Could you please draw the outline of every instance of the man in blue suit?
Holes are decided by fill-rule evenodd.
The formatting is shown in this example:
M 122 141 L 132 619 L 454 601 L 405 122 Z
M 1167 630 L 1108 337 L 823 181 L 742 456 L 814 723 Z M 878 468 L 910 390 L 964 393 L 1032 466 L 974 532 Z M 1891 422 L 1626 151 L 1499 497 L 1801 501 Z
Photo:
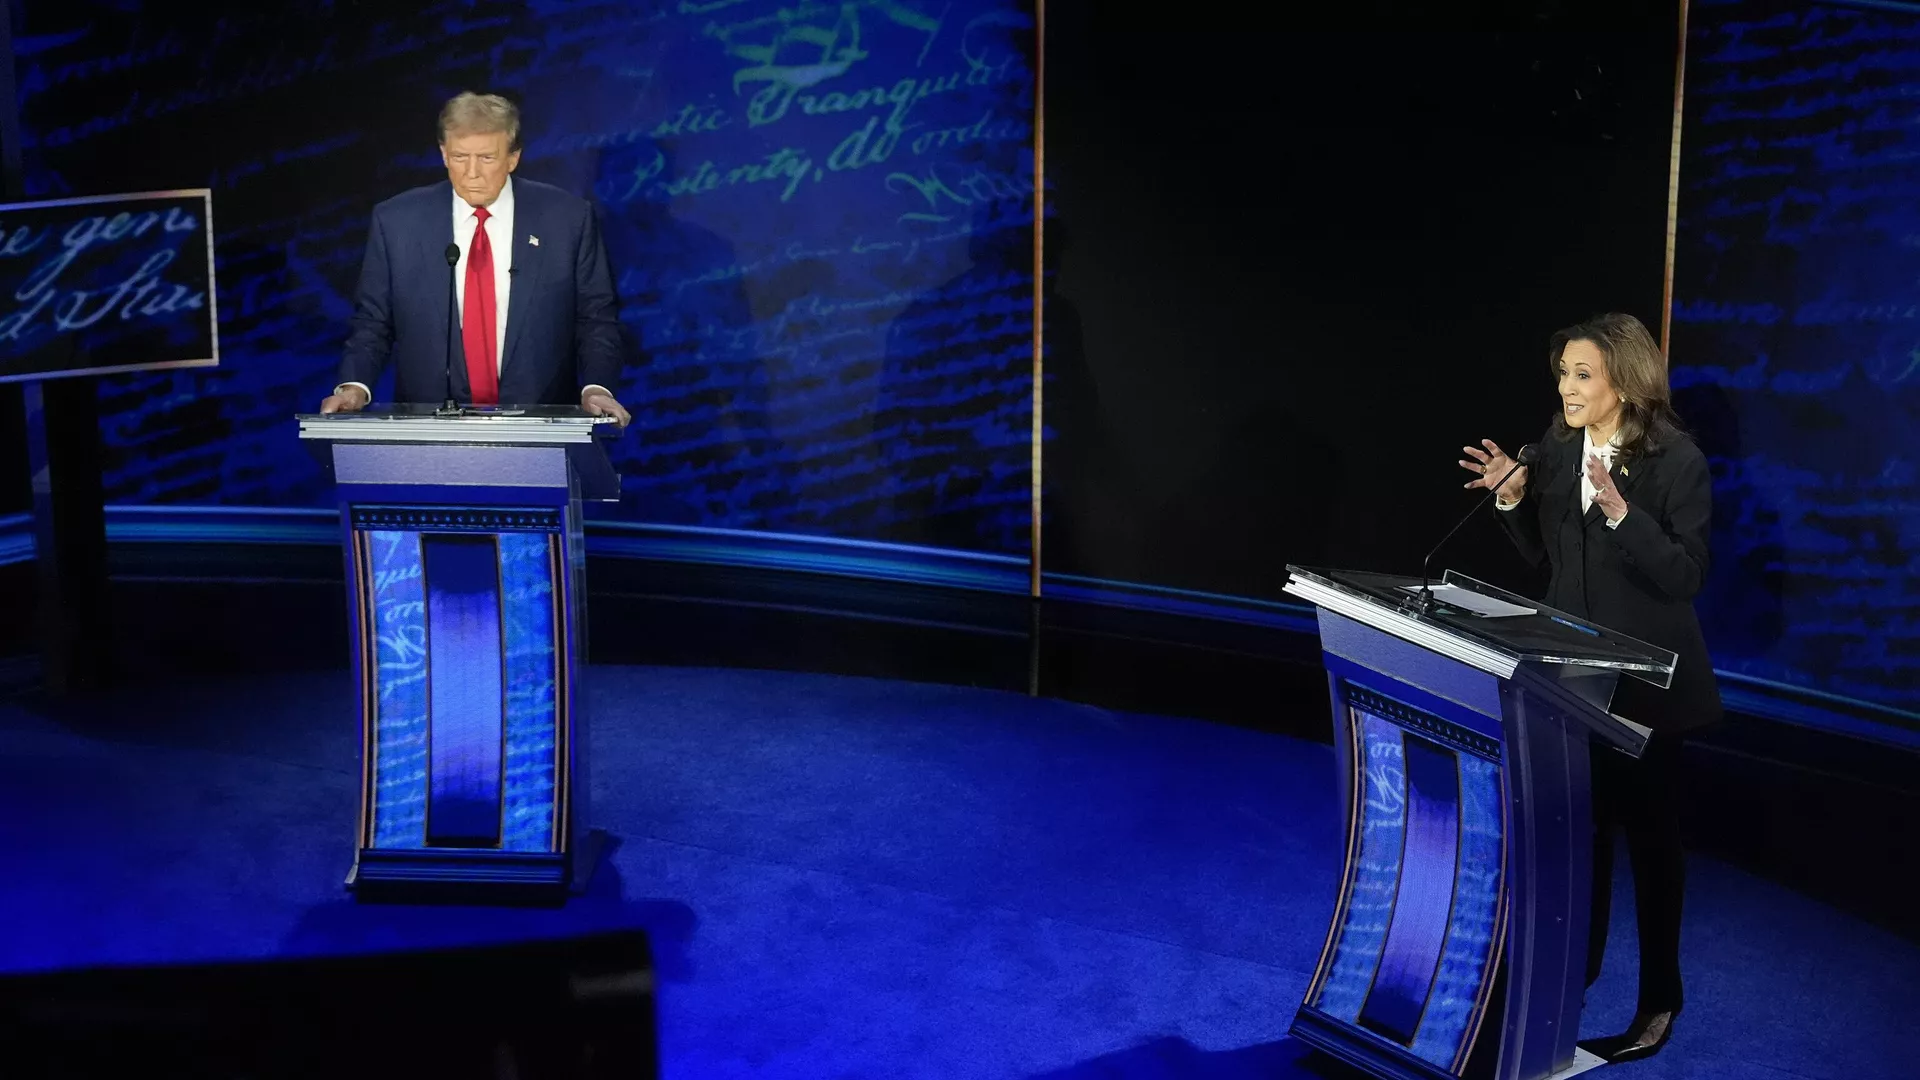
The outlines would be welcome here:
M 449 398 L 478 405 L 577 404 L 592 414 L 613 416 L 623 428 L 631 419 L 614 395 L 623 364 L 617 304 L 602 240 L 591 204 L 551 185 L 512 178 L 521 150 L 519 110 L 502 97 L 464 93 L 446 103 L 439 120 L 440 147 L 449 180 L 408 191 L 375 206 L 338 384 L 320 406 L 323 413 L 364 409 L 390 358 L 395 362 L 397 402 L 439 403 Z M 453 320 L 449 320 L 449 272 L 452 276 Z

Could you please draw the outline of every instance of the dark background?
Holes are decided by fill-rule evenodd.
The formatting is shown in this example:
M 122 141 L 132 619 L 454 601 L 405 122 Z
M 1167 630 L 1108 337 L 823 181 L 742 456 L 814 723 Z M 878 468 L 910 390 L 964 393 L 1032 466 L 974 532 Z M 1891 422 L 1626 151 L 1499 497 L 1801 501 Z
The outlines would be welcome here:
M 1179 29 L 1130 19 L 1109 4 L 1049 4 L 1047 171 L 1067 237 L 1051 321 L 1048 419 L 1073 422 L 1048 449 L 1045 473 L 1071 511 L 1046 534 L 1046 570 L 1276 598 L 1289 562 L 1417 572 L 1424 553 L 1471 504 L 1457 461 L 1462 443 L 1491 437 L 1510 451 L 1540 436 L 1555 406 L 1544 353 L 1551 331 L 1603 310 L 1629 311 L 1659 333 L 1677 12 L 1675 3 L 1533 3 L 1450 6 L 1446 24 L 1382 4 L 1315 11 L 1316 32 L 1254 25 Z M 1514 581 L 1517 564 L 1490 517 L 1463 530 L 1440 561 L 1474 575 Z M 1061 355 L 1060 320 L 1078 320 L 1085 356 Z
M 23 430 L 22 387 L 10 384 L 0 387 L 0 515 L 25 512 L 30 507 L 30 483 L 25 435 Z

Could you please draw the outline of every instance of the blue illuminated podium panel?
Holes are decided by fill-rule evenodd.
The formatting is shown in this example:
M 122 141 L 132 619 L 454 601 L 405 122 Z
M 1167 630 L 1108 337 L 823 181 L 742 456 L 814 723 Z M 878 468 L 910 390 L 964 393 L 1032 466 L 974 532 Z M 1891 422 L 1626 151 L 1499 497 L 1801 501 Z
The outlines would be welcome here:
M 1627 675 L 1667 686 L 1675 655 L 1452 574 L 1432 600 L 1417 592 L 1419 581 L 1382 575 L 1292 568 L 1288 591 L 1315 602 L 1331 694 L 1341 805 L 1347 828 L 1345 857 L 1326 944 L 1292 1028 L 1294 1036 L 1374 1076 L 1399 1080 L 1541 1080 L 1574 1076 L 1602 1063 L 1576 1048 L 1590 903 L 1592 822 L 1588 785 L 1589 751 L 1641 753 L 1647 732 L 1607 711 L 1617 677 Z
M 398 407 L 345 416 L 302 417 L 302 436 L 324 447 L 339 492 L 361 736 L 359 827 L 350 886 L 363 897 L 458 893 L 475 900 L 559 897 L 583 885 L 597 853 L 586 820 L 587 725 L 580 705 L 578 657 L 584 655 L 580 502 L 618 489 L 594 434 L 598 422 L 573 410 L 467 410 L 447 415 Z
M 1358 799 L 1349 810 L 1360 822 L 1349 838 L 1340 910 L 1335 919 L 1328 956 L 1308 993 L 1308 1007 L 1330 1020 L 1370 1032 L 1421 1060 L 1455 1074 L 1463 1069 L 1491 992 L 1504 923 L 1505 789 L 1497 740 L 1352 681 L 1341 679 L 1343 742 L 1350 747 L 1348 788 Z
M 360 654 L 373 659 L 360 670 L 368 765 L 362 799 L 363 848 L 391 850 L 461 847 L 537 853 L 559 850 L 568 710 L 566 584 L 561 510 L 528 507 L 429 509 L 354 505 L 350 541 Z

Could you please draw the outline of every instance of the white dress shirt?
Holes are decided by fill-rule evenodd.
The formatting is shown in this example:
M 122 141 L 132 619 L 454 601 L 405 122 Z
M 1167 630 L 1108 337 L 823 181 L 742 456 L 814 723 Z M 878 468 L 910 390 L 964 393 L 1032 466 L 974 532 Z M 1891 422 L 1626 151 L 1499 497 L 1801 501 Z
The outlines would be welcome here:
M 495 360 L 497 377 L 505 360 L 512 267 L 515 205 L 513 181 L 510 175 L 495 200 L 488 206 L 489 216 L 485 224 L 491 251 L 494 278 L 496 327 Z M 467 264 L 478 222 L 475 208 L 455 191 L 452 196 L 453 241 L 460 247 L 460 258 L 453 270 L 457 310 L 464 328 Z M 371 399 L 370 387 L 358 382 L 342 383 L 336 390 L 349 386 L 357 386 Z M 595 383 L 581 389 L 582 397 L 593 391 L 612 393 Z
M 1593 484 L 1587 472 L 1587 461 L 1590 456 L 1599 455 L 1604 469 L 1610 471 L 1617 448 L 1618 431 L 1606 445 L 1596 449 L 1591 436 L 1591 428 L 1583 428 L 1582 450 L 1579 461 L 1579 488 L 1583 515 L 1589 510 L 1598 490 Z M 1519 501 L 1509 503 L 1503 498 L 1496 495 L 1495 504 L 1500 511 L 1509 511 L 1520 505 Z M 1617 528 L 1625 516 L 1625 512 L 1620 517 L 1607 520 L 1608 528 Z

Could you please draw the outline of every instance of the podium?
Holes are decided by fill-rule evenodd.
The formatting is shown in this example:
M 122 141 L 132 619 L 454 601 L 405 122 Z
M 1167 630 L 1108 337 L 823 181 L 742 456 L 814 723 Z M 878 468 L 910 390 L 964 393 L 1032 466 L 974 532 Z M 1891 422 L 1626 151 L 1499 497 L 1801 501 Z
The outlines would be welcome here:
M 553 904 L 586 887 L 604 836 L 588 829 L 588 726 L 580 683 L 585 644 L 581 502 L 618 499 L 619 481 L 596 435 L 609 420 L 569 407 L 438 408 L 402 405 L 298 418 L 300 435 L 326 464 L 336 485 L 345 554 L 353 676 L 361 727 L 357 844 L 347 884 L 357 898 Z
M 1522 1080 L 1573 1076 L 1603 1063 L 1576 1046 L 1587 955 L 1592 859 L 1589 753 L 1643 753 L 1649 731 L 1608 712 L 1616 681 L 1624 676 L 1669 686 L 1677 655 L 1451 572 L 1425 596 L 1418 578 L 1290 566 L 1286 591 L 1315 604 L 1332 703 L 1340 802 L 1347 822 L 1344 864 L 1326 944 L 1290 1032 L 1298 1039 L 1374 1076 L 1399 1080 L 1481 1077 Z

